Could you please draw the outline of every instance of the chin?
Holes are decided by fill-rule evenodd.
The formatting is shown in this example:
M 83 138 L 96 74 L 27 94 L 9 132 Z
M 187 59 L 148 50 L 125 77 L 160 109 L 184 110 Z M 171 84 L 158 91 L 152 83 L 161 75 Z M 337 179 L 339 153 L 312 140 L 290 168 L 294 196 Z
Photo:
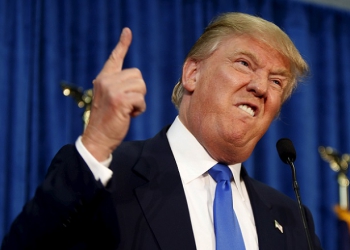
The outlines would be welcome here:
M 251 154 L 254 148 L 245 146 L 246 147 L 234 146 L 230 145 L 220 149 L 220 147 L 216 147 L 211 154 L 210 152 L 209 152 L 213 159 L 218 160 L 216 161 L 221 162 L 230 165 L 234 164 L 241 163 L 247 160 Z

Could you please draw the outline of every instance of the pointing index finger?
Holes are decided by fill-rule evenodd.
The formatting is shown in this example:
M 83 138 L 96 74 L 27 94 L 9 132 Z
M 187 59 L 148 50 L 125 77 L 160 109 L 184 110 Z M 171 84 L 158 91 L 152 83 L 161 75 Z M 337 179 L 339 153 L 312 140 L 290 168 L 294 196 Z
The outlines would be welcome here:
M 131 43 L 132 39 L 132 33 L 130 29 L 126 27 L 126 28 L 123 29 L 118 43 L 110 55 L 109 59 L 106 62 L 101 72 L 106 73 L 111 73 L 118 72 L 122 70 L 123 63 L 129 47 Z

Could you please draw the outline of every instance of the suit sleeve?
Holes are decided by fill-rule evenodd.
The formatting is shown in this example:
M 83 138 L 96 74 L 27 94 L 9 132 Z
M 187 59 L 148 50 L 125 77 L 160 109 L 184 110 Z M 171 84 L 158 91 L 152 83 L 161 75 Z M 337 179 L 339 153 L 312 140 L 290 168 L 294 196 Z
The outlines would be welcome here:
M 59 151 L 52 161 L 44 181 L 37 189 L 34 197 L 24 206 L 22 211 L 15 220 L 12 225 L 9 232 L 5 237 L 1 248 L 2 250 L 29 249 L 52 249 L 52 245 L 56 249 L 68 249 L 72 246 L 82 243 L 82 234 L 86 232 L 94 223 L 94 218 L 97 208 L 103 199 L 104 188 L 101 182 L 95 180 L 94 176 L 80 156 L 74 145 L 67 145 Z

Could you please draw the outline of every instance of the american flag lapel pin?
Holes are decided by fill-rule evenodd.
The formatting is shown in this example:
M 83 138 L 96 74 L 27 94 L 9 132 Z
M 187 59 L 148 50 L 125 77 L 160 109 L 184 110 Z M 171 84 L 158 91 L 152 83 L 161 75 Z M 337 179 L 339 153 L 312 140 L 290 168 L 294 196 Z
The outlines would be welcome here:
M 283 232 L 283 228 L 279 223 L 278 221 L 274 220 L 275 228 L 277 228 L 282 234 Z

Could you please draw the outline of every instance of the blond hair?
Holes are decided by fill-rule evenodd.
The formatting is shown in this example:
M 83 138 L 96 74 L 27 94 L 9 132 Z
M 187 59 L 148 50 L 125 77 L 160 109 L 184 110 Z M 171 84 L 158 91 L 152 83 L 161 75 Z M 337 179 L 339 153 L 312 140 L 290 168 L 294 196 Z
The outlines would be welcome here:
M 307 64 L 287 34 L 281 30 L 278 26 L 268 21 L 258 17 L 242 13 L 225 13 L 220 15 L 211 22 L 189 52 L 185 60 L 191 59 L 196 61 L 200 61 L 207 58 L 216 50 L 223 39 L 231 35 L 239 35 L 246 34 L 254 38 L 267 44 L 287 58 L 290 63 L 292 75 L 290 81 L 285 90 L 283 100 L 284 101 L 288 98 L 296 87 L 299 80 L 306 75 L 309 69 Z M 172 101 L 178 109 L 180 105 L 184 93 L 184 89 L 182 85 L 182 79 L 180 79 L 174 88 L 172 96 Z

